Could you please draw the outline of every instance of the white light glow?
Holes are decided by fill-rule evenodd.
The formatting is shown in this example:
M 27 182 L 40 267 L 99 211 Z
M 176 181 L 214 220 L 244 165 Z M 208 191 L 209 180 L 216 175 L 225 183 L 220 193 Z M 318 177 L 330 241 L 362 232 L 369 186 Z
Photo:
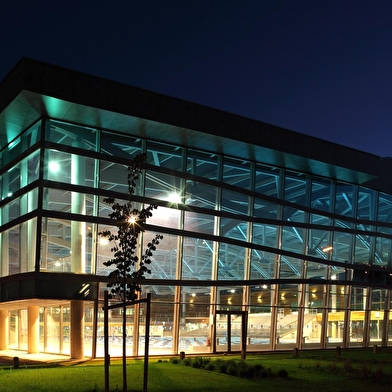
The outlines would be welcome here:
M 172 192 L 174 193 L 172 193 L 168 196 L 167 201 L 168 201 L 172 203 L 178 204 L 181 203 L 181 196 L 179 194 Z
M 54 173 L 55 173 L 59 172 L 60 168 L 60 167 L 59 163 L 55 161 L 51 161 L 49 164 L 49 170 Z
M 99 240 L 99 244 L 102 245 L 106 245 L 110 242 L 109 241 L 106 237 L 101 237 Z

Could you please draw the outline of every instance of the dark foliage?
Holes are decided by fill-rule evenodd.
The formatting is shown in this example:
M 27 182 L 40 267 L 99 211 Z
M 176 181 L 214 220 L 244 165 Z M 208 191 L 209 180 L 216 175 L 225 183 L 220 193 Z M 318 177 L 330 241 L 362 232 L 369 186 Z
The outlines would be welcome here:
M 118 203 L 112 198 L 107 198 L 103 201 L 112 206 L 112 213 L 108 216 L 115 221 L 118 229 L 116 233 L 105 231 L 101 232 L 100 236 L 107 238 L 112 245 L 111 251 L 114 257 L 103 264 L 108 267 L 113 266 L 117 267 L 109 274 L 110 280 L 108 286 L 110 290 L 109 298 L 117 298 L 123 301 L 135 301 L 141 289 L 141 281 L 146 275 L 151 273 L 150 265 L 152 261 L 153 253 L 163 236 L 158 233 L 147 246 L 140 260 L 137 255 L 138 236 L 145 230 L 146 221 L 153 215 L 152 211 L 158 207 L 152 204 L 140 210 L 132 206 L 132 196 L 135 192 L 136 184 L 140 177 L 142 171 L 142 167 L 146 159 L 146 154 L 138 154 L 130 164 L 128 168 L 128 182 L 129 200 L 123 204 Z

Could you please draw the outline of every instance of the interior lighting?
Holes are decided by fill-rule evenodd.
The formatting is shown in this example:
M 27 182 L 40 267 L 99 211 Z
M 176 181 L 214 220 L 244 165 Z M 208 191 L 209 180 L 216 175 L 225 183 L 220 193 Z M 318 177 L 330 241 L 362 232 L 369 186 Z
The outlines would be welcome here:
M 51 161 L 50 163 L 49 161 L 49 170 L 54 173 L 55 173 L 59 172 L 60 168 L 60 167 L 59 163 L 55 161 Z
M 168 201 L 175 204 L 180 204 L 181 202 L 181 196 L 178 194 L 174 192 L 172 193 L 168 196 L 167 201 Z
M 99 242 L 100 245 L 107 245 L 109 242 L 108 238 L 104 237 L 100 237 Z
M 321 250 L 325 253 L 330 251 L 334 248 L 332 246 L 328 246 L 324 248 Z
M 136 217 L 134 216 L 130 216 L 128 219 L 128 223 L 133 224 L 137 223 L 136 222 Z

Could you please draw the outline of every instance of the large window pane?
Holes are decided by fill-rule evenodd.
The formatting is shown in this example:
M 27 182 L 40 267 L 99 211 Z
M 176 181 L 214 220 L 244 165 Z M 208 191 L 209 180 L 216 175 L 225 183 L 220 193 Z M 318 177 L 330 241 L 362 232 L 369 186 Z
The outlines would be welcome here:
M 303 253 L 303 244 L 304 244 L 306 229 L 299 227 L 293 227 L 295 226 L 289 227 L 285 226 L 283 229 L 282 244 L 282 249 L 298 253 Z
M 252 243 L 266 246 L 275 248 L 276 246 L 277 234 L 277 227 L 269 224 L 254 223 L 253 226 L 253 234 Z
M 307 178 L 304 174 L 300 173 L 290 172 L 286 172 L 285 181 L 285 190 L 284 199 L 287 201 L 305 206 L 309 205 L 308 204 L 306 188 L 307 182 Z
M 46 140 L 63 145 L 66 145 L 74 147 L 81 148 L 87 150 L 96 150 L 96 146 L 97 132 L 95 129 L 75 125 L 51 120 L 48 124 L 47 129 L 46 136 Z
M 133 138 L 128 135 L 124 135 L 116 134 L 112 132 L 102 131 L 101 136 L 101 151 L 102 153 L 114 156 L 117 158 L 132 159 L 136 155 L 142 153 L 142 140 Z
M 213 243 L 210 241 L 194 238 L 184 237 L 183 242 L 182 272 L 182 279 L 190 279 L 211 280 L 212 276 Z
M 311 197 L 311 207 L 320 210 L 324 211 L 331 212 L 333 204 L 331 201 L 332 191 L 332 184 L 331 180 L 320 178 L 314 177 L 312 178 Z
M 182 157 L 182 148 L 176 146 L 149 141 L 147 143 L 147 163 L 156 166 L 173 170 L 182 171 L 183 164 Z
M 221 222 L 220 236 L 227 238 L 235 239 L 241 241 L 247 241 L 247 223 L 239 220 L 228 218 L 221 218 L 220 224 Z
M 50 218 L 44 221 L 42 233 L 45 239 L 44 245 L 42 251 L 43 252 L 42 259 L 41 270 L 57 272 L 91 273 L 92 238 L 86 222 L 73 221 L 64 219 L 54 219 Z
M 337 183 L 336 188 L 335 212 L 335 213 L 340 215 L 349 217 L 353 217 L 354 211 L 355 190 L 353 184 Z
M 214 227 L 215 217 L 212 215 L 203 214 L 190 211 L 185 211 L 184 226 L 184 230 L 194 232 L 209 234 L 214 234 Z
M 218 170 L 218 157 L 216 154 L 193 150 L 189 149 L 187 153 L 187 173 L 197 176 L 207 178 L 211 180 L 217 180 Z
M 243 194 L 226 189 L 222 189 L 222 210 L 228 212 L 246 215 L 248 214 L 249 197 Z
M 222 181 L 228 184 L 233 185 L 242 189 L 250 189 L 251 179 L 251 175 L 250 164 L 248 161 L 242 160 L 233 159 L 233 158 L 224 157 Z
M 210 311 L 210 297 L 211 291 L 210 287 L 193 287 L 184 286 L 181 291 L 180 340 L 180 349 L 192 352 L 202 352 L 207 350 L 206 342 L 209 335 Z
M 286 285 L 280 285 L 278 299 L 278 315 L 276 329 L 277 333 L 276 342 L 281 345 L 295 343 L 297 338 L 298 312 L 299 285 L 284 284 Z
M 129 194 L 127 181 L 128 175 L 128 170 L 127 165 L 110 162 L 101 160 L 100 165 L 100 177 L 99 186 L 101 189 L 108 190 L 115 192 L 119 192 L 125 195 Z M 140 195 L 141 193 L 140 183 L 138 183 L 135 190 L 135 195 Z
M 90 158 L 55 150 L 47 150 L 45 153 L 45 171 L 44 178 L 49 180 L 95 188 L 95 167 L 96 163 L 95 159 Z M 122 180 L 126 182 L 127 177 Z
M 162 279 L 176 279 L 177 258 L 178 236 L 166 233 L 165 233 L 162 239 L 156 247 L 156 249 L 153 253 L 151 265 L 146 266 L 151 270 L 151 274 L 147 274 L 145 278 Z M 143 252 L 147 249 L 147 245 L 158 233 L 147 231 L 143 233 L 142 252 Z
M 270 279 L 274 278 L 275 266 L 276 255 L 271 253 L 256 250 L 252 249 L 250 279 Z
M 280 178 L 280 173 L 279 169 L 272 167 L 261 165 L 256 165 L 255 192 L 268 196 L 276 198 L 280 195 L 280 189 L 281 185 Z
M 381 222 L 389 222 L 391 221 L 392 211 L 392 195 L 390 195 L 385 193 L 381 193 L 379 194 L 378 203 L 378 213 L 377 220 Z
M 244 279 L 245 248 L 242 246 L 238 246 L 226 243 L 220 243 L 219 247 L 218 268 L 218 279 L 221 280 L 231 279 L 236 280 Z
M 193 207 L 197 207 L 215 210 L 217 201 L 217 188 L 213 186 L 199 182 L 192 181 L 186 180 L 186 193 L 185 204 Z
M 145 196 L 156 199 L 171 202 L 183 202 L 177 198 L 181 197 L 181 179 L 175 176 L 156 172 L 150 170 L 146 172 Z

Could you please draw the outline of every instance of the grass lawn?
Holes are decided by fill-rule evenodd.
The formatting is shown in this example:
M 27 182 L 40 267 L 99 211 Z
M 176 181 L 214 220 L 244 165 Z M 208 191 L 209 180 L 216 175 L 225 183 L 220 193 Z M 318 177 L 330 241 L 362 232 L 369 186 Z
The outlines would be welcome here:
M 247 364 L 261 364 L 275 374 L 283 368 L 289 373 L 287 378 L 278 377 L 255 379 L 245 379 L 207 370 L 186 366 L 182 363 L 174 364 L 168 359 L 150 358 L 148 391 L 174 392 L 211 391 L 251 392 L 256 391 L 302 391 L 333 392 L 364 391 L 381 392 L 389 390 L 392 382 L 392 349 L 384 349 L 375 354 L 370 350 L 342 350 L 341 355 L 337 356 L 334 350 L 301 351 L 296 359 L 291 353 L 277 353 L 256 355 L 252 354 L 247 356 Z M 9 366 L 0 367 L 0 392 L 24 391 L 55 392 L 104 392 L 104 369 L 102 361 L 88 361 L 77 365 L 44 367 L 22 366 L 18 369 L 13 369 Z M 143 360 L 130 360 L 127 369 L 129 391 L 143 391 Z M 113 360 L 110 366 L 110 391 L 122 391 L 122 368 L 121 361 Z M 235 356 L 211 357 L 212 363 L 218 359 L 228 361 L 239 358 Z

